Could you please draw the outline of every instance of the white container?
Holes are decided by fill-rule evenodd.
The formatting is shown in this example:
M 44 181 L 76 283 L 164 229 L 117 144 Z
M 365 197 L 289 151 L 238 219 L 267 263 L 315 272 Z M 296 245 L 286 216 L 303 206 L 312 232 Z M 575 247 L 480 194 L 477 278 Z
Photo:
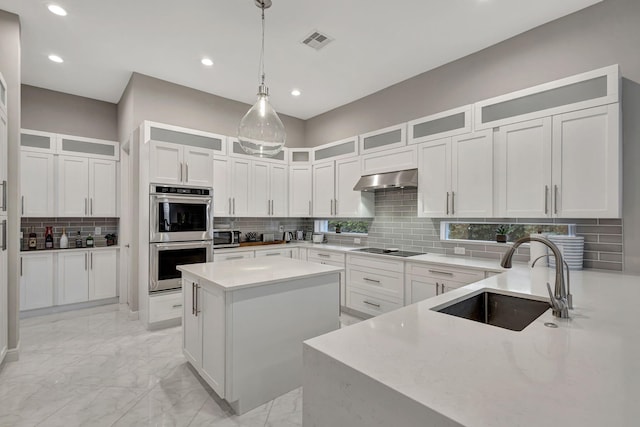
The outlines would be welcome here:
M 558 247 L 570 270 L 583 270 L 583 265 L 584 241 L 584 237 L 580 236 L 554 235 L 551 235 L 547 237 Z M 549 257 L 549 267 L 555 268 L 555 257 Z
M 64 249 L 68 248 L 68 238 L 66 234 L 64 229 L 63 228 L 63 232 L 60 238 L 59 245 L 60 249 Z
M 313 234 L 313 235 L 312 239 L 313 243 L 323 243 L 324 241 L 324 234 L 320 233 L 316 234 Z

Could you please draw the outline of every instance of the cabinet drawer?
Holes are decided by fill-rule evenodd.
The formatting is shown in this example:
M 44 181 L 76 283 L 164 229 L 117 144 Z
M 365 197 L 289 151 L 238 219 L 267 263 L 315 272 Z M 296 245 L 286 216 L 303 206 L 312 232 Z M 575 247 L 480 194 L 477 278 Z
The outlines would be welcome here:
M 254 251 L 241 252 L 223 253 L 217 253 L 214 249 L 214 262 L 218 261 L 237 260 L 239 259 L 254 258 Z
M 149 322 L 152 323 L 172 319 L 179 318 L 182 316 L 183 308 L 183 299 L 182 292 L 172 293 L 149 297 Z
M 349 287 L 357 287 L 369 291 L 377 292 L 392 298 L 403 299 L 403 292 L 404 282 L 402 273 L 369 268 L 362 270 L 350 267 L 347 270 L 347 283 Z
M 485 278 L 484 272 L 475 270 L 463 269 L 437 265 L 410 263 L 406 263 L 406 271 L 408 275 L 417 276 L 436 278 L 448 282 L 459 282 L 463 284 L 467 284 L 482 280 Z
M 349 254 L 347 257 L 348 266 L 356 266 L 363 267 L 367 270 L 372 268 L 374 269 L 402 273 L 404 272 L 404 261 L 400 260 L 389 259 L 386 257 L 362 256 L 353 255 Z
M 367 293 L 352 289 L 348 291 L 347 300 L 347 306 L 355 310 L 375 316 L 387 312 L 403 307 L 400 302 L 396 302 L 388 301 L 384 299 L 369 295 Z
M 257 257 L 281 256 L 290 258 L 292 257 L 291 250 L 292 249 L 274 249 L 270 250 L 264 250 L 256 251 L 255 253 L 255 257 Z
M 337 262 L 344 266 L 345 259 L 345 255 L 343 253 L 313 249 L 308 249 L 308 260 L 312 262 L 329 261 Z

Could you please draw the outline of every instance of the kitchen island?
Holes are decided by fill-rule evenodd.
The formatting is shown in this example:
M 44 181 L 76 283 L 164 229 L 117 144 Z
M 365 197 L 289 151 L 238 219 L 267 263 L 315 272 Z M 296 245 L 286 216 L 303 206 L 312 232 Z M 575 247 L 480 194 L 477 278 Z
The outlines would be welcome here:
M 186 265 L 177 267 L 182 273 L 183 295 L 183 354 L 200 375 L 220 397 L 226 400 L 237 414 L 242 414 L 300 386 L 302 382 L 302 341 L 335 330 L 339 328 L 339 275 L 344 269 L 277 256 Z
M 545 283 L 554 281 L 554 271 L 546 268 L 532 270 L 522 266 L 481 281 L 307 341 L 304 348 L 303 415 L 304 426 L 444 426 L 503 427 L 546 425 L 579 426 L 636 426 L 640 417 L 640 332 L 637 314 L 640 297 L 640 277 L 594 271 L 571 271 L 571 285 L 575 309 L 570 311 L 571 319 L 557 319 L 548 310 L 522 331 L 517 332 L 433 311 L 488 288 L 499 293 L 549 301 Z M 545 327 L 546 322 L 553 322 L 558 328 Z

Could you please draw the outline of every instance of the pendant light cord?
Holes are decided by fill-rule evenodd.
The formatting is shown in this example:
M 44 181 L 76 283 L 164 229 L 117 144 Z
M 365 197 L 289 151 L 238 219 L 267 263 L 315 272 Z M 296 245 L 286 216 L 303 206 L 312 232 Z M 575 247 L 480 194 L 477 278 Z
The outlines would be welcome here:
M 261 6 L 262 16 L 262 42 L 261 46 L 260 67 L 260 74 L 261 84 L 264 85 L 265 79 L 264 53 L 265 49 L 265 9 L 264 2 L 262 2 L 262 8 Z

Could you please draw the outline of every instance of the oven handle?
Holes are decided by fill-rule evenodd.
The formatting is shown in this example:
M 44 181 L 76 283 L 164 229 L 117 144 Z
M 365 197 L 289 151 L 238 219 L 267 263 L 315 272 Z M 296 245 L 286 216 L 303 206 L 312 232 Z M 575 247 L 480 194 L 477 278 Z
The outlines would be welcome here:
M 152 243 L 152 245 L 159 249 L 164 249 L 169 248 L 167 249 L 178 248 L 205 248 L 211 246 L 212 242 L 208 240 L 201 243 L 188 242 L 180 243 Z
M 174 200 L 187 201 L 194 203 L 211 202 L 212 200 L 212 196 L 186 196 L 172 195 L 168 196 L 164 194 L 153 195 L 149 196 L 155 201 L 160 202 L 170 202 Z

